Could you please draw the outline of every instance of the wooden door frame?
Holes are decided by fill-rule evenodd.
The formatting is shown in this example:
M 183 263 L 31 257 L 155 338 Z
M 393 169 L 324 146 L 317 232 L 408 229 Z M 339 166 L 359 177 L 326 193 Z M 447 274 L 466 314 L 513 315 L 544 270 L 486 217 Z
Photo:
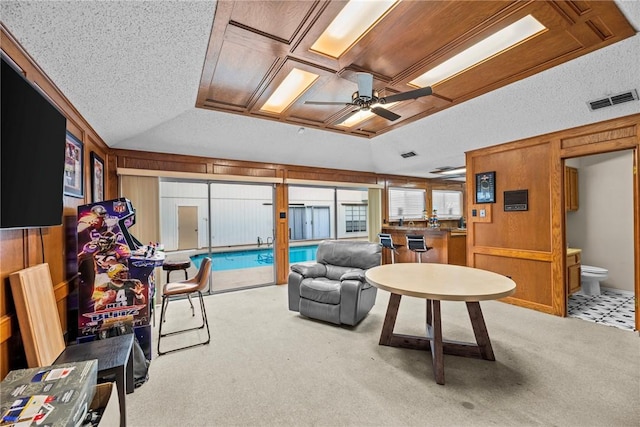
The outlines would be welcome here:
M 567 301 L 566 244 L 566 210 L 564 196 L 565 175 L 563 169 L 566 160 L 570 158 L 582 157 L 588 155 L 603 154 L 620 151 L 632 150 L 633 166 L 633 188 L 634 258 L 635 327 L 636 331 L 640 336 L 640 312 L 639 308 L 640 290 L 640 202 L 640 180 L 638 174 L 638 165 L 640 145 L 640 113 L 632 116 L 606 122 L 596 125 L 578 129 L 584 130 L 581 134 L 569 135 L 560 140 L 559 155 L 557 164 L 560 171 L 560 182 L 562 215 L 561 228 L 563 247 L 562 273 L 563 281 L 564 308 L 563 315 L 567 316 Z M 583 144 L 575 143 L 580 139 L 585 139 Z M 571 139 L 571 144 L 563 144 Z M 610 138 L 604 138 L 605 133 Z

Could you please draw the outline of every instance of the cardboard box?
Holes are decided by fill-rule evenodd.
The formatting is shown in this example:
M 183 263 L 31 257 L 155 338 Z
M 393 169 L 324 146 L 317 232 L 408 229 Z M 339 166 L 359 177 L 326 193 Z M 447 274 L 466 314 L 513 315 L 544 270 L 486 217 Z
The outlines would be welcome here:
M 110 382 L 96 385 L 96 388 L 93 400 L 90 406 L 90 409 L 99 413 L 100 417 L 97 425 L 101 427 L 119 426 L 120 422 L 120 408 L 116 385 L 115 383 Z
M 0 425 L 21 427 L 34 426 L 44 427 L 49 426 L 76 426 L 82 423 L 94 396 L 96 388 L 98 360 L 93 360 L 11 371 L 0 384 Z

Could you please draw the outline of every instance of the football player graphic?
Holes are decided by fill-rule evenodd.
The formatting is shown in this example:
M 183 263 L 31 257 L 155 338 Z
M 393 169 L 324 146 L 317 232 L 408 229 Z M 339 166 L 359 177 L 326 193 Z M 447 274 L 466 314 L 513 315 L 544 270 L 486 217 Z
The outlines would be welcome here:
M 88 231 L 92 239 L 98 238 L 100 234 L 110 231 L 117 223 L 119 218 L 108 215 L 107 210 L 101 205 L 94 205 L 89 211 L 85 213 L 78 220 L 77 232 L 80 233 Z
M 114 307 L 122 307 L 146 304 L 146 298 L 144 294 L 145 287 L 140 280 L 129 278 L 129 270 L 127 266 L 123 264 L 115 264 L 110 266 L 107 273 L 109 281 L 95 288 L 92 298 L 95 302 L 94 307 L 96 311 Z
M 99 235 L 98 239 L 92 241 L 85 244 L 78 257 L 82 259 L 88 256 L 93 256 L 96 273 L 106 273 L 110 266 L 121 262 L 129 258 L 131 255 L 130 249 L 125 245 L 121 243 L 117 243 L 116 235 L 111 230 Z

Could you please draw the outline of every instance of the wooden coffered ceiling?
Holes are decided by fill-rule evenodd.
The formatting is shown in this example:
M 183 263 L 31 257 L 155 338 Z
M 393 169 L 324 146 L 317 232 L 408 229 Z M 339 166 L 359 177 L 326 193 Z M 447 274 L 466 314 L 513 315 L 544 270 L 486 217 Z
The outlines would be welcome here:
M 204 108 L 371 138 L 565 62 L 633 35 L 635 31 L 612 1 L 401 1 L 381 20 L 337 60 L 311 51 L 310 47 L 345 5 L 345 1 L 233 1 L 219 0 L 199 87 L 196 107 Z M 547 28 L 545 32 L 434 86 L 432 96 L 401 102 L 390 109 L 402 117 L 394 122 L 375 116 L 350 128 L 335 124 L 354 107 L 335 105 L 307 105 L 304 101 L 349 101 L 356 88 L 355 72 L 368 72 L 374 75 L 374 89 L 384 96 L 416 89 L 407 83 L 452 56 L 527 15 L 532 15 Z M 281 114 L 272 114 L 259 110 L 293 67 L 320 75 L 315 83 Z

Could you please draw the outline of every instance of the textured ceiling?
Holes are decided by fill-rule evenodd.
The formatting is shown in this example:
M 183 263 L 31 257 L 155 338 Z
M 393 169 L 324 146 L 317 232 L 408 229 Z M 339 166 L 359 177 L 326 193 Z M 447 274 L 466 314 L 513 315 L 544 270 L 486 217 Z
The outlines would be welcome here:
M 640 36 L 633 37 L 379 136 L 371 140 L 312 129 L 300 133 L 297 126 L 195 108 L 195 101 L 216 6 L 215 2 L 199 1 L 110 1 L 32 2 L 3 0 L 0 4 L 0 17 L 3 23 L 106 142 L 111 147 L 232 159 L 283 163 L 427 177 L 435 167 L 464 165 L 464 151 L 640 112 L 640 102 L 632 102 L 592 112 L 586 106 L 587 101 L 632 89 L 640 89 Z M 635 29 L 640 29 L 640 1 L 616 1 Z M 404 160 L 399 154 L 414 150 L 418 156 Z

